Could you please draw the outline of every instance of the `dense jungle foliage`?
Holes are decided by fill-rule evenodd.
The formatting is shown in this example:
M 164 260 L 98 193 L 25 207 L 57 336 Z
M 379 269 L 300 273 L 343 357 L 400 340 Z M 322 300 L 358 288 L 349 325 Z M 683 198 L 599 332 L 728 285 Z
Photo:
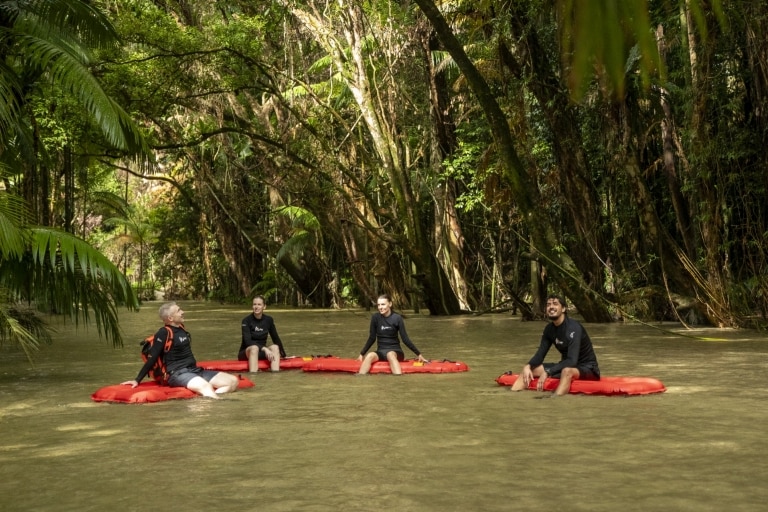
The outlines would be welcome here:
M 757 328 L 768 320 L 768 227 L 766 154 L 768 85 L 768 5 L 751 1 L 657 0 L 516 0 L 437 2 L 430 0 L 113 1 L 35 0 L 0 2 L 0 170 L 3 179 L 0 203 L 0 340 L 34 333 L 29 308 L 67 313 L 86 320 L 89 307 L 116 341 L 114 307 L 156 297 L 237 301 L 261 292 L 272 303 L 320 307 L 368 307 L 380 292 L 390 293 L 399 309 L 426 309 L 434 315 L 513 310 L 530 319 L 540 315 L 542 299 L 550 292 L 563 292 L 586 321 L 634 318 Z M 64 279 L 79 293 L 50 284 Z M 40 231 L 50 238 L 41 249 Z

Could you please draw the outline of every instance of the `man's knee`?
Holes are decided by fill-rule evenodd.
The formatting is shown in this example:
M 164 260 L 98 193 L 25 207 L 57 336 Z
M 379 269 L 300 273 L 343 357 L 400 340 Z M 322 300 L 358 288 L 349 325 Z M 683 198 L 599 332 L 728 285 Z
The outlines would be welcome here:
M 565 367 L 561 372 L 561 378 L 578 379 L 580 375 L 580 373 L 578 369 L 573 367 Z
M 210 382 L 211 385 L 216 388 L 226 388 L 231 391 L 237 390 L 238 384 L 238 377 L 232 374 L 224 372 L 219 372 Z

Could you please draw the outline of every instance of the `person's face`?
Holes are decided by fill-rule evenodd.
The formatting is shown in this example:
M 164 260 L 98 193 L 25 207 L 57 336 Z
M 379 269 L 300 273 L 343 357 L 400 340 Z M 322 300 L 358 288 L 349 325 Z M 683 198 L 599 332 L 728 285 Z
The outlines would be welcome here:
M 388 316 L 391 311 L 391 307 L 392 303 L 388 300 L 384 298 L 379 298 L 377 302 L 377 307 L 379 312 L 384 316 Z
M 183 323 L 184 317 L 184 311 L 177 305 L 175 305 L 170 308 L 169 313 L 169 319 L 171 323 Z
M 551 320 L 555 320 L 563 316 L 565 312 L 565 309 L 558 299 L 554 298 L 547 300 L 545 309 L 547 317 Z
M 258 299 L 254 299 L 252 304 L 253 314 L 258 317 L 262 314 L 266 307 L 263 300 L 259 298 Z

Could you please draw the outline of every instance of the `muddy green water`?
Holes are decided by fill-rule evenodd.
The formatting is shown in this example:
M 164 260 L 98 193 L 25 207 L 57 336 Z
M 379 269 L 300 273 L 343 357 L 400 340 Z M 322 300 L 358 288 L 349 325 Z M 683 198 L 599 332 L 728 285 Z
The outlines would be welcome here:
M 629 398 L 574 396 L 538 401 L 534 392 L 511 393 L 493 380 L 507 369 L 519 369 L 534 351 L 544 325 L 507 316 L 440 318 L 409 315 L 408 332 L 427 358 L 463 360 L 471 366 L 469 373 L 446 375 L 391 375 L 307 374 L 297 371 L 255 375 L 256 387 L 215 401 L 200 398 L 145 405 L 98 404 L 89 395 L 101 386 L 133 378 L 140 366 L 136 340 L 159 327 L 154 303 L 137 313 L 122 314 L 127 347 L 117 350 L 85 330 L 62 326 L 52 346 L 42 348 L 35 367 L 29 367 L 22 354 L 7 347 L 0 351 L 0 511 L 258 510 L 263 511 L 519 511 L 536 509 L 580 511 L 763 511 L 768 497 L 768 451 L 766 447 L 768 342 L 762 332 L 703 330 L 694 333 L 725 339 L 708 343 L 674 336 L 640 325 L 587 325 L 604 374 L 654 376 L 667 384 L 667 394 Z M 270 308 L 289 355 L 328 354 L 354 358 L 366 339 L 370 312 L 289 311 Z M 239 344 L 239 321 L 249 309 L 197 303 L 182 303 L 198 360 L 234 357 Z

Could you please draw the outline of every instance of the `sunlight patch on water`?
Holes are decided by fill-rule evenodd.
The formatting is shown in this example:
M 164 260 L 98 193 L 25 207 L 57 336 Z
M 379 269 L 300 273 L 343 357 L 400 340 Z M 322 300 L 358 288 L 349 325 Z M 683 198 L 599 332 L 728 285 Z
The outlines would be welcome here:
M 712 388 L 705 386 L 692 386 L 667 386 L 667 390 L 666 393 L 671 394 L 688 394 L 703 393 L 710 392 Z
M 120 429 L 107 429 L 105 430 L 99 430 L 94 432 L 90 432 L 86 435 L 89 437 L 108 437 L 121 435 L 126 433 L 126 430 Z
M 71 424 L 67 425 L 62 425 L 56 428 L 56 430 L 64 432 L 74 431 L 91 430 L 98 428 L 98 425 L 94 424 Z
M 92 452 L 97 451 L 97 446 L 83 440 L 82 442 L 72 442 L 70 443 L 38 449 L 35 453 L 28 455 L 30 456 L 40 458 L 56 458 L 80 456 Z
M 0 445 L 0 452 L 8 452 L 22 450 L 27 450 L 32 449 L 37 447 L 39 445 L 27 444 L 15 444 L 11 445 Z
M 3 419 L 7 417 L 20 416 L 25 416 L 29 414 L 37 414 L 37 409 L 39 405 L 43 403 L 43 401 L 26 401 L 24 402 L 19 402 L 6 405 L 0 407 L 0 419 Z

